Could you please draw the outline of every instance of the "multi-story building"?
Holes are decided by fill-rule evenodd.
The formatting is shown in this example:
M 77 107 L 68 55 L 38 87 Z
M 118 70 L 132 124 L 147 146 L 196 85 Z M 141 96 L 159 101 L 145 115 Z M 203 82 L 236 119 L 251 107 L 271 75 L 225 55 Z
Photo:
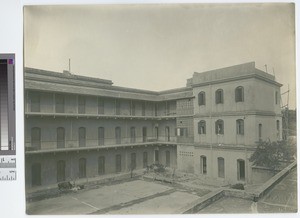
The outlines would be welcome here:
M 187 87 L 159 92 L 149 91 L 113 86 L 112 81 L 75 75 L 68 72 L 59 73 L 29 68 L 25 68 L 25 127 L 26 183 L 27 187 L 46 185 L 77 178 L 93 177 L 129 171 L 133 169 L 141 169 L 153 163 L 160 163 L 169 167 L 188 172 L 232 182 L 240 181 L 245 182 L 251 182 L 251 164 L 248 160 L 255 148 L 257 141 L 267 139 L 276 140 L 281 138 L 280 91 L 280 84 L 276 82 L 274 77 L 255 68 L 254 62 L 202 73 L 195 73 L 192 78 L 187 80 Z

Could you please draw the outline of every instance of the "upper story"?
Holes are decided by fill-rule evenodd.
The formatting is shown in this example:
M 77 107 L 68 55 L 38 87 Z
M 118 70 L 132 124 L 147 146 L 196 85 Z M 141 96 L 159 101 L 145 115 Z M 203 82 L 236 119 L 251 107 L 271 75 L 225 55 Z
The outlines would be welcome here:
M 195 116 L 201 117 L 219 115 L 219 114 L 226 115 L 245 115 L 249 114 L 258 115 L 276 115 L 281 114 L 280 97 L 280 90 L 281 84 L 275 81 L 275 77 L 256 68 L 254 62 L 250 62 L 225 68 L 199 73 L 194 73 L 193 77 L 188 80 L 188 85 L 193 88 L 193 95 L 195 96 L 194 107 Z
M 102 117 L 138 118 L 161 119 L 166 119 L 193 115 L 193 93 L 191 88 L 187 87 L 165 91 L 157 92 L 120 87 L 112 85 L 112 81 L 75 75 L 68 72 L 59 73 L 29 68 L 25 68 L 25 114 L 28 116 L 59 116 Z

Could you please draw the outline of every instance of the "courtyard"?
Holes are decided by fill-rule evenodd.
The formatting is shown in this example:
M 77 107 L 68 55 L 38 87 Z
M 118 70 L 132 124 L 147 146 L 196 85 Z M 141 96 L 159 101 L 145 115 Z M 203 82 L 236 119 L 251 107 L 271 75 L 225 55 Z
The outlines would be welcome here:
M 133 180 L 111 185 L 103 185 L 80 191 L 63 195 L 58 197 L 46 199 L 39 201 L 27 203 L 27 214 L 43 214 L 47 215 L 70 214 L 74 215 L 77 214 L 169 214 L 174 212 L 192 202 L 202 197 L 210 191 L 205 189 L 199 189 L 195 190 L 175 185 L 153 181 L 148 181 L 137 179 Z

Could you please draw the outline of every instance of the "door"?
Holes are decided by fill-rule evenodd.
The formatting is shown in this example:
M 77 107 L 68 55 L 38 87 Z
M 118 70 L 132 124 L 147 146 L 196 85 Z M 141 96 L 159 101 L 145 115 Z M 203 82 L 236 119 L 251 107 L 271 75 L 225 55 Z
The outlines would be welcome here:
M 155 163 L 159 163 L 159 150 L 155 150 Z
M 60 182 L 65 181 L 65 161 L 61 160 L 57 162 L 57 182 Z
M 79 178 L 85 178 L 86 176 L 86 160 L 85 158 L 81 158 L 80 160 L 79 158 Z
M 237 179 L 243 181 L 245 181 L 245 161 L 241 159 L 240 159 L 238 160 L 237 161 Z
M 166 151 L 166 166 L 169 167 L 170 167 L 170 151 Z
M 132 170 L 136 169 L 136 153 L 131 153 L 131 164 L 130 169 Z
M 224 158 L 220 157 L 218 159 L 218 177 L 223 178 L 225 178 L 225 169 L 224 162 Z
M 165 140 L 169 142 L 170 140 L 170 128 L 169 127 L 165 127 Z
M 84 127 L 80 127 L 79 130 L 79 147 L 85 147 L 86 145 L 86 129 Z
M 65 146 L 65 129 L 63 127 L 59 127 L 58 129 L 57 127 L 57 148 L 64 148 Z
M 104 145 L 104 127 L 99 127 L 98 130 L 98 145 L 101 146 L 99 145 Z
M 39 150 L 41 147 L 41 129 L 37 127 L 35 127 L 31 129 L 31 139 L 32 147 L 37 150 Z
M 105 174 L 105 157 L 104 156 L 100 156 L 98 160 L 98 174 L 101 175 Z
M 32 187 L 36 186 L 40 186 L 41 184 L 41 165 L 40 163 L 36 163 L 32 165 L 31 170 L 32 183 Z
M 142 129 L 143 135 L 143 142 L 146 142 L 147 140 L 147 127 L 143 127 L 143 131 Z

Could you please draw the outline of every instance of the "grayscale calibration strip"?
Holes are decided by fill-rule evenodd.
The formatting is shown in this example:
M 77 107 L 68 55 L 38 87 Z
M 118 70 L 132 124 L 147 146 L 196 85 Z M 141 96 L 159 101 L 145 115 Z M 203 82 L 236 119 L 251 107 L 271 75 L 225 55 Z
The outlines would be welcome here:
M 16 148 L 15 147 L 15 54 L 0 54 L 0 134 L 0 155 L 15 155 Z

